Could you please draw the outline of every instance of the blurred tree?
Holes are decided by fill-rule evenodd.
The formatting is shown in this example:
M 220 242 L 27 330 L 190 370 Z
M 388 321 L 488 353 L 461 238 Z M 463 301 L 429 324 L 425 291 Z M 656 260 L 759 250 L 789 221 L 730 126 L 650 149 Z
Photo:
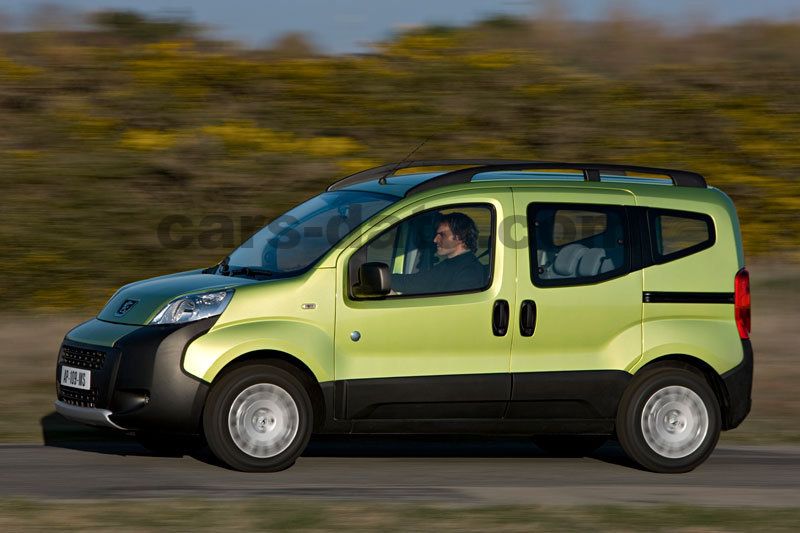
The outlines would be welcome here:
M 196 36 L 198 27 L 186 20 L 175 19 L 171 20 L 157 20 L 146 17 L 134 11 L 125 11 L 110 10 L 93 13 L 88 19 L 99 29 L 134 41 L 151 42 L 182 38 L 191 38 Z
M 296 32 L 290 32 L 281 36 L 272 43 L 270 47 L 271 51 L 278 57 L 287 58 L 305 58 L 319 56 L 320 52 L 312 40 L 307 34 Z
M 404 30 L 363 55 L 323 56 L 306 35 L 286 34 L 266 50 L 248 50 L 206 39 L 195 25 L 180 19 L 154 19 L 128 10 L 93 13 L 91 31 L 0 33 L 0 238 L 0 261 L 7 267 L 0 279 L 0 299 L 8 309 L 27 307 L 46 309 L 97 307 L 120 283 L 215 263 L 229 250 L 201 246 L 202 221 L 209 215 L 232 216 L 240 241 L 254 228 L 244 220 L 269 219 L 325 187 L 334 177 L 403 157 L 428 138 L 413 158 L 490 157 L 614 161 L 697 170 L 734 198 L 740 216 L 747 256 L 773 254 L 800 259 L 800 156 L 796 148 L 800 142 L 800 22 L 751 23 L 674 33 L 626 12 L 592 23 L 569 20 L 556 11 L 531 18 L 495 18 L 464 27 L 420 27 Z M 177 235 L 190 237 L 191 246 L 177 251 L 159 239 L 158 222 L 175 213 L 191 220 Z M 40 28 L 54 28 L 60 16 L 40 22 Z

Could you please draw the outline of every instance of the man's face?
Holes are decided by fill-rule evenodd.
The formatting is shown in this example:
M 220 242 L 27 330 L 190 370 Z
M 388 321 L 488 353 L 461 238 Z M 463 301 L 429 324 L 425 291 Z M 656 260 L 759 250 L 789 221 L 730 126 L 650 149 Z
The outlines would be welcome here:
M 453 257 L 465 251 L 465 247 L 462 241 L 456 237 L 455 237 L 447 223 L 440 223 L 437 229 L 437 232 L 433 241 L 436 245 L 436 254 L 441 258 L 445 259 Z

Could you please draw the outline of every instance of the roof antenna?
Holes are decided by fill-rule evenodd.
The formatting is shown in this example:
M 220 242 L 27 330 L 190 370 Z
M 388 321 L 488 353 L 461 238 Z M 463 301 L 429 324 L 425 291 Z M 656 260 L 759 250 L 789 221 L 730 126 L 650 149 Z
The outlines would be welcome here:
M 381 185 L 387 185 L 387 178 L 395 173 L 401 166 L 404 163 L 415 153 L 430 140 L 430 136 L 425 139 L 404 158 L 400 161 L 388 172 L 379 178 L 378 183 Z

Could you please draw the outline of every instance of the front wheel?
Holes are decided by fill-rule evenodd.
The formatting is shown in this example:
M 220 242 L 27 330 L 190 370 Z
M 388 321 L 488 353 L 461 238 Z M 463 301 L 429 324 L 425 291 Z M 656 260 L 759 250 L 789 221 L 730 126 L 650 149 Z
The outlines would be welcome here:
M 274 472 L 290 467 L 304 450 L 309 440 L 313 424 L 313 413 L 308 393 L 300 381 L 291 373 L 283 369 L 263 364 L 254 364 L 240 367 L 223 376 L 213 387 L 209 395 L 203 417 L 205 435 L 211 450 L 218 459 L 236 470 L 258 472 Z
M 721 426 L 720 408 L 715 395 L 704 378 L 688 369 L 671 367 L 657 367 L 643 371 L 636 376 L 621 400 L 616 421 L 618 438 L 623 448 L 630 458 L 651 471 L 663 473 L 678 473 L 691 471 L 707 459 L 714 449 L 719 437 Z

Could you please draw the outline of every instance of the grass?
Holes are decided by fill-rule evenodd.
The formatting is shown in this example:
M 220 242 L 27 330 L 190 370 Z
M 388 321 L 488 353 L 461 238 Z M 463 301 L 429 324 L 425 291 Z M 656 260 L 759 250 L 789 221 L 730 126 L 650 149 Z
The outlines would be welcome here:
M 723 434 L 722 443 L 758 444 L 771 443 L 800 443 L 800 429 L 796 423 L 800 410 L 800 396 L 796 395 L 795 384 L 800 382 L 800 367 L 797 363 L 796 347 L 800 344 L 797 303 L 800 298 L 800 267 L 795 266 L 751 268 L 753 300 L 753 341 L 755 352 L 755 369 L 752 413 L 738 429 Z M 55 363 L 57 351 L 64 334 L 74 325 L 89 317 L 78 315 L 49 315 L 33 317 L 7 316 L 0 319 L 0 369 L 0 388 L 4 393 L 0 398 L 0 443 L 35 443 L 43 441 L 42 423 L 45 416 L 51 431 L 61 435 L 70 434 L 76 438 L 96 438 L 97 432 L 69 422 L 52 415 L 55 396 Z
M 682 507 L 631 508 L 609 507 L 564 508 L 518 507 L 455 508 L 353 503 L 284 502 L 280 501 L 216 502 L 196 500 L 153 502 L 105 502 L 101 508 L 94 503 L 35 503 L 23 501 L 8 501 L 0 504 L 0 524 L 7 529 L 43 530 L 67 525 L 75 531 L 99 528 L 123 531 L 154 530 L 214 530 L 222 528 L 257 530 L 319 530 L 338 529 L 398 531 L 417 530 L 434 530 L 483 531 L 489 528 L 506 531 L 570 531 L 588 528 L 603 531 L 634 530 L 709 531 L 750 531 L 766 528 L 774 531 L 793 530 L 800 519 L 800 510 L 741 510 Z
M 108 530 L 121 531 L 162 530 L 177 531 L 213 531 L 222 529 L 319 531 L 323 530 L 442 531 L 576 531 L 584 530 L 605 531 L 795 531 L 800 520 L 800 509 L 741 509 L 680 506 L 644 506 L 624 507 L 612 506 L 558 507 L 524 506 L 491 507 L 431 506 L 426 505 L 353 502 L 290 501 L 263 499 L 240 501 L 180 500 L 138 500 L 91 502 L 37 502 L 26 500 L 0 500 L 0 528 L 7 531 L 42 531 L 67 528 L 71 531 Z

